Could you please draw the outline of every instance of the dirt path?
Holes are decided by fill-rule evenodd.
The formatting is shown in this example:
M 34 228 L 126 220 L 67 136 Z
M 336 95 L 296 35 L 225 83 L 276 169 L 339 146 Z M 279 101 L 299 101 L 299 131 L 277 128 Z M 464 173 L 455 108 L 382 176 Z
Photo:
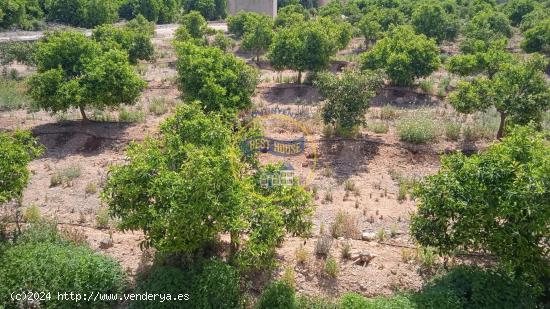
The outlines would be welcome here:
M 19 41 L 34 41 L 39 39 L 44 36 L 44 31 L 22 31 L 18 30 L 14 31 L 0 32 L 0 42 Z M 166 24 L 162 25 L 156 25 L 155 37 L 169 38 L 173 37 L 176 30 L 179 26 L 179 24 Z M 211 29 L 227 32 L 227 24 L 224 22 L 209 22 L 208 25 Z M 93 31 L 89 29 L 75 28 L 70 28 L 62 26 L 53 26 L 52 29 L 72 29 L 83 32 L 89 37 Z

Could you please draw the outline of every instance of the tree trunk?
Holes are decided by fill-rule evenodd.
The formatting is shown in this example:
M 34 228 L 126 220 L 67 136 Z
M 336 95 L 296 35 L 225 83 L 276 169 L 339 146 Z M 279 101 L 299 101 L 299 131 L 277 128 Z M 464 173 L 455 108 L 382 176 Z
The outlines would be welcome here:
M 229 255 L 231 260 L 237 252 L 238 250 L 238 233 L 236 232 L 230 232 L 230 251 Z
M 84 106 L 80 105 L 82 106 L 79 106 L 79 109 L 83 120 L 85 121 L 89 120 L 88 119 L 85 113 Z
M 297 83 L 300 84 L 301 84 L 302 76 L 302 71 L 298 71 Z
M 499 112 L 500 114 L 500 123 L 499 128 L 497 134 L 497 139 L 500 140 L 501 140 L 504 134 L 505 127 L 506 117 L 507 116 L 505 112 Z
M 259 58 L 260 54 L 259 52 L 257 53 L 256 54 L 256 63 L 259 64 L 260 60 Z

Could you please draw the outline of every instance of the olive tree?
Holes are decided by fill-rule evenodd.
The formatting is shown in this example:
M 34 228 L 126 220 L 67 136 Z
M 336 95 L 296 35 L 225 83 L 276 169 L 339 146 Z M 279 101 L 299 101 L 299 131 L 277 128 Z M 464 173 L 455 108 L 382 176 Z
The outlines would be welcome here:
M 336 131 L 346 135 L 350 134 L 356 127 L 362 125 L 365 121 L 365 114 L 369 106 L 369 101 L 374 95 L 383 82 L 382 77 L 379 73 L 373 72 L 362 73 L 355 71 L 345 71 L 340 77 L 332 73 L 320 73 L 314 84 L 326 100 L 325 104 L 322 109 L 324 123 L 332 125 L 336 128 Z
M 538 56 L 526 62 L 505 63 L 491 78 L 483 76 L 475 78 L 469 82 L 463 81 L 458 84 L 457 88 L 449 97 L 450 104 L 458 111 L 462 113 L 471 113 L 484 110 L 494 106 L 500 115 L 500 123 L 497 135 L 499 139 L 504 136 L 506 123 L 524 125 L 530 122 L 540 123 L 543 112 L 550 108 L 550 88 L 549 83 L 544 75 L 543 70 L 546 66 L 546 62 Z
M 469 157 L 459 153 L 443 157 L 440 170 L 436 175 L 426 177 L 416 188 L 415 196 L 418 200 L 418 209 L 411 221 L 411 234 L 422 246 L 433 246 L 446 255 L 459 250 L 487 250 L 502 263 L 519 274 L 529 274 L 542 277 L 550 274 L 548 260 L 549 251 L 548 226 L 550 222 L 550 154 L 550 147 L 544 140 L 543 136 L 531 128 L 521 127 L 513 130 L 499 143 L 492 144 L 481 154 Z
M 383 69 L 394 84 L 402 86 L 407 86 L 412 84 L 416 78 L 428 76 L 438 68 L 440 63 L 439 54 L 439 50 L 434 39 L 429 39 L 423 34 L 416 34 L 411 26 L 401 26 L 391 29 L 387 36 L 377 42 L 373 48 L 362 55 L 362 67 L 365 69 Z
M 176 42 L 177 57 L 178 85 L 184 97 L 189 100 L 201 100 L 203 107 L 206 111 L 238 110 L 251 106 L 251 96 L 255 90 L 257 82 L 257 72 L 242 60 L 231 54 L 227 54 L 215 47 L 207 47 L 197 46 L 188 42 Z
M 81 33 L 70 31 L 50 33 L 45 39 L 37 44 L 34 56 L 38 72 L 29 79 L 30 93 L 37 107 L 54 112 L 65 111 L 72 107 L 79 108 L 82 116 L 86 121 L 85 107 L 90 106 L 100 109 L 111 106 L 117 106 L 121 104 L 135 104 L 141 92 L 145 88 L 146 84 L 128 63 L 128 53 L 114 49 L 103 53 L 99 44 Z

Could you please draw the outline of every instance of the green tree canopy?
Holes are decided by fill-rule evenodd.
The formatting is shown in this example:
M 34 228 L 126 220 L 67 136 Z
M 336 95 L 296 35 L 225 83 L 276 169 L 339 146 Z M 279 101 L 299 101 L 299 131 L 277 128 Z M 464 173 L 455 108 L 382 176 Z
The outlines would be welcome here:
M 197 11 L 208 20 L 224 19 L 227 15 L 227 0 L 182 0 L 183 7 L 186 12 Z
M 483 154 L 468 157 L 462 154 L 446 155 L 442 160 L 442 167 L 437 174 L 426 178 L 415 190 L 419 201 L 418 210 L 411 220 L 411 234 L 421 245 L 437 247 L 442 253 L 451 253 L 456 249 L 473 250 L 487 250 L 494 255 L 503 263 L 519 273 L 528 273 L 538 277 L 550 274 L 548 260 L 549 250 L 548 227 L 550 220 L 550 147 L 544 140 L 543 136 L 532 129 L 523 127 L 515 129 L 499 143 L 492 144 Z
M 465 27 L 465 33 L 466 37 L 476 39 L 487 41 L 505 38 L 510 38 L 512 35 L 512 31 L 509 20 L 503 13 L 497 12 L 494 10 L 489 10 L 478 13 L 474 16 Z
M 332 73 L 321 73 L 314 83 L 326 100 L 322 110 L 323 119 L 325 124 L 333 125 L 341 134 L 346 135 L 351 133 L 357 126 L 362 125 L 365 121 L 365 114 L 369 106 L 369 100 L 375 95 L 377 90 L 383 83 L 382 77 L 379 73 L 373 72 L 362 73 L 355 71 L 346 71 L 339 77 Z
M 311 20 L 304 23 L 295 25 L 289 28 L 279 29 L 274 36 L 268 57 L 276 70 L 290 69 L 298 71 L 298 82 L 301 82 L 301 73 L 304 71 L 319 71 L 326 68 L 329 64 L 331 56 L 335 54 L 343 45 L 347 45 L 351 37 L 351 32 L 348 24 L 337 23 L 330 19 L 321 18 L 316 20 Z
M 27 167 L 28 163 L 40 155 L 43 151 L 43 147 L 38 144 L 37 140 L 32 137 L 29 131 L 15 131 L 14 133 L 0 132 L 0 149 L 3 149 L 0 153 L 0 204 L 14 200 L 20 199 L 29 179 L 29 171 Z
M 118 18 L 118 5 L 116 1 L 104 0 L 50 0 L 44 2 L 47 14 L 46 17 L 48 20 L 61 22 L 76 26 L 91 28 L 101 24 L 115 22 Z
M 372 49 L 362 55 L 362 67 L 365 69 L 383 69 L 394 84 L 405 86 L 412 84 L 416 78 L 428 76 L 439 67 L 440 62 L 439 55 L 439 50 L 434 39 L 429 39 L 423 34 L 416 34 L 411 26 L 400 26 L 392 29 L 385 38 L 378 41 Z
M 36 45 L 35 56 L 38 72 L 32 76 L 29 82 L 31 95 L 38 107 L 54 112 L 65 111 L 71 107 L 79 108 L 83 118 L 87 119 L 84 107 L 91 106 L 102 109 L 108 106 L 117 106 L 121 104 L 134 104 L 146 85 L 128 63 L 128 53 L 117 50 L 102 52 L 99 44 L 81 33 L 70 31 L 50 33 L 45 39 Z
M 177 67 L 179 88 L 186 99 L 201 101 L 206 111 L 234 111 L 251 106 L 251 96 L 254 92 L 257 81 L 257 72 L 242 60 L 231 54 L 227 54 L 215 47 L 207 47 L 197 46 L 188 42 L 181 42 L 176 44 L 178 58 Z
M 550 54 L 550 17 L 541 21 L 531 28 L 524 33 L 524 40 L 520 43 L 523 50 L 529 53 L 536 52 L 542 52 L 546 54 Z
M 452 41 L 457 37 L 459 30 L 459 23 L 458 19 L 455 15 L 447 13 L 444 8 L 443 5 L 438 2 L 432 1 L 425 1 L 418 5 L 417 5 L 412 15 L 412 24 L 418 33 L 422 33 L 431 38 L 435 38 L 437 42 L 448 41 Z
M 95 28 L 92 34 L 92 38 L 99 43 L 104 51 L 108 51 L 112 49 L 116 49 L 126 51 L 129 57 L 129 62 L 134 64 L 138 62 L 138 60 L 151 60 L 154 56 L 154 47 L 151 41 L 151 35 L 146 30 L 146 25 L 139 26 L 139 25 L 134 26 L 134 23 L 131 22 L 127 25 L 122 27 L 118 27 L 111 25 L 103 25 Z
M 453 56 L 448 60 L 446 67 L 449 72 L 464 76 L 477 74 L 480 73 L 486 74 L 488 77 L 492 77 L 504 64 L 516 61 L 514 55 L 506 50 L 507 41 L 504 39 L 486 42 L 479 40 L 473 40 L 469 46 L 463 49 L 466 53 L 464 54 Z
M 518 26 L 522 21 L 523 17 L 534 10 L 537 6 L 537 2 L 533 0 L 510 0 L 505 3 L 504 10 L 508 16 L 513 26 Z
M 259 62 L 260 55 L 264 53 L 269 47 L 271 43 L 273 35 L 273 21 L 271 17 L 264 15 L 258 15 L 257 18 L 246 20 L 244 28 L 244 33 L 242 41 L 242 48 L 245 50 L 252 51 L 256 57 L 256 61 Z
M 459 83 L 456 90 L 449 97 L 449 101 L 457 111 L 464 113 L 472 113 L 476 111 L 484 110 L 494 106 L 500 114 L 500 125 L 496 138 L 500 138 L 504 135 L 507 122 L 514 124 L 525 125 L 532 121 L 540 123 L 543 112 L 550 108 L 550 86 L 543 72 L 547 63 L 540 57 L 536 57 L 526 62 L 505 63 L 500 68 L 491 78 L 485 77 L 477 77 L 468 83 L 464 81 Z
M 27 30 L 32 30 L 36 27 L 36 23 L 42 18 L 44 14 L 41 8 L 38 0 L 0 0 L 0 30 L 14 26 Z

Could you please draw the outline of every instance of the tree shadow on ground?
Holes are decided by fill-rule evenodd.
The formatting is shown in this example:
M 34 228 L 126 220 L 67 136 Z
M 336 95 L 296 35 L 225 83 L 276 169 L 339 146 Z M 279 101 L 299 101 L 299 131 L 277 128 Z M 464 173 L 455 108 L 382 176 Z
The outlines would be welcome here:
M 37 126 L 31 130 L 32 134 L 38 138 L 40 142 L 45 146 L 46 150 L 43 156 L 47 158 L 51 158 L 60 159 L 72 155 L 79 154 L 87 157 L 96 155 L 118 144 L 126 144 L 132 140 L 126 136 L 125 131 L 131 124 L 118 122 L 74 121 L 66 121 L 59 123 L 49 123 Z
M 318 153 L 324 154 L 317 160 L 319 168 L 329 169 L 333 177 L 342 182 L 359 173 L 368 171 L 368 162 L 372 160 L 379 152 L 380 146 L 384 143 L 382 139 L 370 137 L 364 137 L 355 139 L 339 138 L 326 138 L 322 139 L 319 148 Z

